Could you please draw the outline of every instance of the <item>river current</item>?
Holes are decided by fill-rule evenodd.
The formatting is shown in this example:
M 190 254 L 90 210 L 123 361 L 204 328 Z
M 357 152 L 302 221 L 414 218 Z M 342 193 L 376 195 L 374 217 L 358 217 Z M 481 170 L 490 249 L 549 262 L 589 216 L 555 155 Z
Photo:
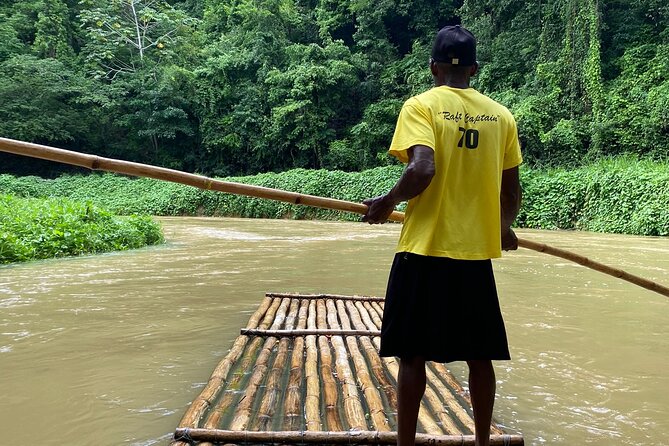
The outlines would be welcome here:
M 383 295 L 400 225 L 369 226 L 361 223 L 197 218 L 162 218 L 167 244 L 128 252 L 35 262 L 0 268 L 0 444 L 153 445 L 168 444 L 175 427 L 266 292 L 288 292 Z M 507 325 L 512 361 L 495 363 L 498 381 L 495 419 L 511 431 L 521 431 L 528 445 L 619 445 L 652 446 L 669 444 L 669 299 L 620 280 L 541 253 L 521 249 L 494 261 L 502 309 Z M 571 232 L 521 230 L 518 236 L 567 249 L 669 286 L 669 239 Z M 450 368 L 463 383 L 466 379 L 466 366 L 456 363 Z

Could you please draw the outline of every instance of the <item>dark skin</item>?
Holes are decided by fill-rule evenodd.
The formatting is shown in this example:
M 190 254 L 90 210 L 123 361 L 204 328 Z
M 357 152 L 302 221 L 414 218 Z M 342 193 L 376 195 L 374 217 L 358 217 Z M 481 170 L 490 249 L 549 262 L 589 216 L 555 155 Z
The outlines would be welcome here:
M 401 177 L 392 189 L 385 195 L 363 201 L 368 207 L 367 213 L 361 219 L 371 224 L 380 224 L 385 223 L 397 204 L 415 197 L 425 190 L 429 185 L 435 173 L 434 152 L 432 148 L 420 145 L 416 145 L 408 149 L 409 162 Z
M 398 204 L 418 196 L 429 186 L 435 173 L 434 150 L 428 146 L 416 145 L 407 150 L 409 160 L 406 168 L 401 177 L 395 185 L 387 194 L 362 201 L 369 207 L 362 220 L 372 224 L 381 224 L 385 222 Z M 414 446 L 415 436 L 419 406 L 426 387 L 425 359 L 421 357 L 400 358 L 400 367 L 398 379 L 398 446 Z M 496 386 L 494 370 L 491 360 L 473 360 L 467 362 L 469 369 L 469 383 L 475 426 L 475 446 L 489 446 L 490 431 Z M 518 249 L 518 240 L 511 227 L 519 212 L 521 199 L 521 192 L 518 167 L 503 171 L 500 197 L 501 213 L 501 241 L 503 251 Z M 469 88 L 471 76 L 475 75 L 478 69 L 478 64 L 468 67 L 457 67 L 431 61 L 430 66 L 436 87 L 444 85 L 455 88 Z M 472 320 L 472 331 L 478 330 L 477 321 Z

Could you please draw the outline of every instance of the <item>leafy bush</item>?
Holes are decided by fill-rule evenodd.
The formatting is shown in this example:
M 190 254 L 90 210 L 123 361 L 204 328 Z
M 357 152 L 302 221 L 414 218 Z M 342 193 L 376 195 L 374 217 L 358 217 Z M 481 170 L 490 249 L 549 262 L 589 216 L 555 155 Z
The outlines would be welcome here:
M 669 235 L 669 165 L 650 161 L 622 157 L 602 160 L 576 169 L 559 168 L 539 169 L 522 166 L 523 205 L 516 223 L 519 227 L 550 229 L 572 229 L 645 235 Z M 0 174 L 0 191 L 17 195 L 42 197 L 59 196 L 90 202 L 120 214 L 142 213 L 156 215 L 191 215 L 338 220 L 359 220 L 359 215 L 294 205 L 287 203 L 201 190 L 187 186 L 147 179 L 134 179 L 106 174 L 85 176 L 64 176 L 54 180 L 45 180 L 35 177 L 13 177 Z M 281 173 L 267 173 L 251 176 L 225 179 L 231 181 L 355 202 L 384 193 L 393 186 L 401 174 L 403 166 L 394 165 L 357 172 L 297 169 Z
M 523 204 L 516 224 L 523 227 L 549 229 L 575 229 L 601 232 L 659 236 L 669 235 L 669 165 L 629 157 L 625 158 L 605 159 L 574 170 L 552 169 L 543 171 L 524 168 L 521 175 L 523 190 Z
M 164 242 L 160 226 L 149 217 L 132 215 L 127 217 L 118 217 L 90 203 L 80 203 L 64 198 L 45 199 L 31 198 L 19 198 L 8 195 L 0 195 L 0 264 L 31 260 L 131 249 Z
M 87 176 L 65 176 L 52 180 L 47 180 L 36 177 L 15 177 L 8 175 L 0 175 L 0 192 L 26 197 L 65 197 L 79 201 L 89 201 L 116 214 L 146 214 L 166 216 L 182 215 L 230 216 L 256 218 L 281 218 L 334 220 L 339 219 L 356 220 L 359 216 L 328 210 L 318 209 L 286 203 L 203 190 L 188 186 L 144 178 L 134 179 L 108 174 L 99 175 L 94 174 Z M 384 193 L 392 187 L 402 173 L 402 166 L 387 166 L 360 172 L 349 173 L 338 171 L 297 169 L 281 173 L 266 173 L 253 176 L 225 178 L 231 181 L 319 196 L 331 197 L 360 203 L 363 199 Z

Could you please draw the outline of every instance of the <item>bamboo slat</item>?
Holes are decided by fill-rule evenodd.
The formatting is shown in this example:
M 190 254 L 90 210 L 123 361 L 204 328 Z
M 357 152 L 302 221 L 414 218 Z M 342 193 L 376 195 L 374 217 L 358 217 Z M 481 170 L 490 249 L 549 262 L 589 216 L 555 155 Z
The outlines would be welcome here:
M 330 342 L 327 337 L 319 336 L 318 341 L 323 383 L 323 388 L 327 428 L 332 431 L 340 431 L 344 430 L 343 424 L 338 410 L 339 394 L 335 376 L 336 375 L 333 360 Z M 327 328 L 327 323 L 324 303 L 321 301 L 314 301 L 314 311 L 316 315 L 316 327 L 323 328 Z
M 212 403 L 214 397 L 224 384 L 226 380 L 231 367 L 237 361 L 249 339 L 247 336 L 238 337 L 230 351 L 214 370 L 207 384 L 199 396 L 195 399 L 182 418 L 179 424 L 180 427 L 196 427 L 199 420 L 204 412 Z M 273 317 L 269 311 L 272 301 L 270 298 L 265 298 L 261 304 L 248 321 L 247 326 L 252 327 L 258 327 L 261 323 L 261 318 L 264 326 L 268 326 Z
M 366 302 L 362 303 L 356 302 L 356 306 L 360 309 L 364 309 L 364 311 L 360 311 L 362 321 L 367 329 L 373 330 L 381 328 L 381 321 L 380 314 L 376 311 L 382 311 L 378 302 Z M 426 401 L 422 400 L 419 410 L 418 419 L 419 426 L 427 433 L 433 435 L 439 435 L 445 432 L 443 428 L 438 423 L 433 413 L 429 411 Z M 396 401 L 391 407 L 397 408 L 397 395 L 395 390 L 399 371 L 399 364 L 395 358 L 383 357 L 382 360 L 385 366 L 394 380 L 392 393 L 386 393 Z M 380 340 L 377 336 L 373 340 L 377 353 L 380 348 Z M 388 417 L 395 419 L 397 414 L 391 412 Z
M 369 304 L 372 310 L 371 312 L 370 310 L 370 315 L 374 321 L 379 330 L 381 328 L 382 324 L 383 311 L 383 307 L 377 302 L 373 302 Z
M 320 406 L 320 376 L 318 372 L 318 348 L 316 344 L 316 336 L 312 335 L 308 335 L 305 340 L 306 344 L 307 354 L 305 371 L 306 385 L 305 410 L 305 417 L 307 430 L 314 431 L 318 431 L 322 430 Z M 331 375 L 331 369 L 330 362 L 326 356 L 321 358 L 324 385 L 326 389 L 332 386 L 334 379 Z M 335 409 L 336 401 L 336 392 L 334 396 L 335 401 L 331 401 L 332 395 L 326 394 L 325 400 L 326 410 L 328 414 L 326 418 L 328 424 L 338 425 L 338 420 L 331 420 L 332 415 L 328 409 Z M 316 305 L 315 301 L 310 301 L 308 313 L 308 328 L 312 329 L 316 329 Z
M 396 387 L 391 383 L 381 359 L 378 354 L 378 350 L 369 337 L 363 335 L 359 340 L 364 349 L 366 358 L 369 363 L 373 374 L 378 384 L 385 394 L 390 407 L 397 407 L 397 396 Z M 363 321 L 361 312 L 366 312 L 361 302 L 353 302 L 347 301 L 346 306 L 350 316 L 353 327 L 357 330 L 361 330 L 367 328 Z
M 282 338 L 279 342 L 278 349 L 267 379 L 265 392 L 258 412 L 256 426 L 254 430 L 263 431 L 269 428 L 274 414 L 281 398 L 281 388 L 280 390 L 281 379 L 284 373 L 286 360 L 288 355 L 289 343 L 289 338 Z M 291 330 L 294 326 L 295 320 L 297 319 L 299 307 L 299 301 L 291 298 L 289 308 L 285 323 L 285 330 Z
M 240 330 L 240 334 L 252 336 L 273 337 L 301 337 L 310 335 L 329 336 L 380 336 L 380 331 L 360 330 L 336 329 L 295 329 L 275 330 L 253 329 L 247 328 Z
M 369 371 L 366 358 L 361 353 L 358 346 L 357 339 L 352 337 L 347 337 L 346 342 L 350 356 L 355 367 L 355 374 L 358 384 L 364 395 L 369 409 L 370 420 L 375 430 L 386 431 L 390 430 L 383 402 Z M 350 321 L 343 300 L 336 300 L 336 307 L 342 327 L 346 330 L 351 330 Z M 369 341 L 369 337 L 365 338 Z
M 466 430 L 461 430 L 459 431 L 468 434 L 474 434 L 474 423 L 473 419 L 457 401 L 454 395 L 443 383 L 431 367 L 427 363 L 426 368 L 426 374 L 428 385 L 432 387 L 442 402 L 442 406 L 446 408 L 453 419 L 461 424 Z
M 303 383 L 303 369 L 308 371 L 310 365 L 308 362 L 304 363 L 304 349 L 305 341 L 304 337 L 297 337 L 294 342 L 291 358 L 291 365 L 286 394 L 284 409 L 284 428 L 289 431 L 301 430 L 301 413 L 300 409 L 301 397 L 301 391 Z M 304 329 L 307 325 L 307 320 L 309 301 L 305 300 L 300 302 L 298 317 L 297 329 Z
M 235 389 L 240 386 L 245 377 L 245 370 L 249 369 L 256 358 L 256 353 L 262 344 L 262 338 L 254 338 L 248 346 L 243 355 L 239 360 L 238 371 L 232 376 L 227 384 L 228 389 Z M 234 392 L 227 391 L 221 398 L 208 414 L 203 427 L 212 429 L 218 427 L 221 419 L 229 410 L 233 405 L 235 400 L 240 397 Z M 261 326 L 266 328 L 274 324 L 276 315 L 278 311 L 282 301 L 281 299 L 270 299 L 271 304 L 268 309 Z
M 440 381 L 436 382 L 437 375 L 430 368 L 432 363 L 428 363 L 426 369 L 428 376 L 428 384 L 434 386 L 434 393 L 431 393 L 430 389 L 426 387 L 426 399 L 438 407 L 432 407 L 431 413 L 441 413 L 440 421 L 447 432 L 461 432 L 463 429 L 457 428 L 455 424 L 448 421 L 445 424 L 442 419 L 445 415 L 449 415 L 448 418 L 453 418 L 447 413 L 443 413 L 441 408 L 442 404 L 437 402 L 440 400 L 448 406 L 449 410 L 468 431 L 467 433 L 473 433 L 473 422 L 470 416 L 461 406 L 457 404 L 453 393 L 448 391 L 446 387 Z M 373 312 L 376 322 L 372 319 L 372 305 L 369 303 L 356 303 L 356 307 L 366 307 L 371 311 L 365 313 L 369 319 L 366 324 L 367 328 L 374 328 L 381 324 L 381 320 L 376 312 Z M 430 430 L 431 421 L 423 415 L 423 419 L 419 420 L 427 432 L 435 432 Z M 444 366 L 441 372 L 445 375 L 451 376 Z M 428 412 L 424 407 L 421 411 Z M 378 340 L 376 348 L 380 347 Z
M 228 431 L 222 430 L 194 429 L 181 428 L 174 434 L 182 438 L 195 441 L 228 442 L 271 444 L 353 444 L 366 445 L 370 444 L 385 445 L 392 445 L 397 443 L 397 433 L 392 431 L 388 432 L 372 431 L 321 432 L 307 431 L 287 432 Z M 418 433 L 416 437 L 416 445 L 464 446 L 475 446 L 474 435 L 436 436 Z M 490 446 L 524 446 L 524 440 L 521 435 L 492 435 L 490 439 Z
M 448 412 L 445 408 L 442 401 L 429 383 L 426 386 L 423 399 L 427 404 L 430 409 L 430 412 L 434 413 L 447 434 L 452 435 L 464 434 L 457 424 L 453 421 Z
M 266 339 L 262 349 L 256 361 L 250 380 L 243 397 L 238 404 L 232 421 L 229 427 L 233 430 L 246 430 L 247 428 L 255 395 L 267 370 L 270 357 L 273 348 L 277 341 L 276 337 L 270 337 Z M 290 299 L 283 299 L 276 315 L 274 323 L 270 329 L 277 329 L 283 325 L 285 321 L 287 312 L 291 301 Z
M 335 364 L 337 372 L 337 378 L 340 382 L 342 390 L 344 407 L 351 430 L 367 430 L 367 422 L 356 382 L 348 358 L 348 351 L 345 342 L 341 336 L 332 336 L 331 341 L 335 354 Z M 336 308 L 332 300 L 328 300 L 324 303 L 318 300 L 318 306 L 327 306 L 326 316 L 329 327 L 333 329 L 340 329 Z
M 364 301 L 378 301 L 382 302 L 386 299 L 384 297 L 370 296 L 350 296 L 331 294 L 305 294 L 283 293 L 266 293 L 267 297 L 293 298 L 300 299 L 334 299 L 341 300 Z

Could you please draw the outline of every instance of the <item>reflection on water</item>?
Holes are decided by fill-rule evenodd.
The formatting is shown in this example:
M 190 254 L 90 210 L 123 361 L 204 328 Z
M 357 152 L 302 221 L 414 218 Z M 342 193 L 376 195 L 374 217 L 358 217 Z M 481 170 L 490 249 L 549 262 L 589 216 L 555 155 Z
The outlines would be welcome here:
M 300 221 L 180 218 L 163 219 L 168 245 L 129 252 L 42 262 L 0 268 L 0 429 L 4 439 L 24 443 L 56 444 L 65 440 L 73 444 L 132 445 L 166 444 L 186 407 L 196 396 L 266 291 L 382 295 L 398 232 L 399 225 L 369 226 L 364 224 Z M 511 345 L 512 361 L 497 363 L 498 395 L 495 417 L 503 424 L 526 435 L 526 444 L 667 445 L 669 402 L 669 300 L 625 282 L 543 254 L 522 249 L 494 263 Z M 669 285 L 669 239 L 565 232 L 521 231 L 523 237 L 568 249 Z M 461 363 L 452 368 L 463 380 L 467 372 Z

